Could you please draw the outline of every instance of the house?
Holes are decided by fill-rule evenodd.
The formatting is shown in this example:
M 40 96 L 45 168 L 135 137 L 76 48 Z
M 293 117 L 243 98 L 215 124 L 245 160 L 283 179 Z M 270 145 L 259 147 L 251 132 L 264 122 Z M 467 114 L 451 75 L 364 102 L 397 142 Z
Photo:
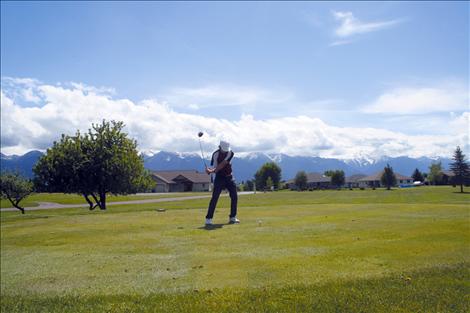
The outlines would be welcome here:
M 442 183 L 446 185 L 454 185 L 455 183 L 455 174 L 451 171 L 447 171 L 443 170 L 445 171 L 441 171 L 442 179 Z
M 383 170 L 372 175 L 364 177 L 358 180 L 358 183 L 359 187 L 382 187 L 381 182 L 381 178 L 384 172 Z M 410 177 L 402 175 L 398 173 L 394 173 L 397 181 L 397 185 L 412 184 L 414 180 Z
M 362 174 L 356 174 L 348 177 L 346 177 L 344 187 L 349 188 L 358 188 L 360 184 L 359 180 L 366 177 L 366 175 Z
M 205 173 L 202 173 L 195 170 L 176 170 L 174 171 L 155 171 L 151 173 L 152 177 L 156 182 L 156 187 L 154 192 L 175 192 L 198 191 L 211 191 L 211 181 L 210 176 Z
M 310 189 L 324 189 L 331 188 L 331 178 L 322 174 L 318 173 L 308 173 L 307 176 L 307 188 Z M 295 184 L 295 179 L 291 179 L 286 182 L 286 185 L 287 183 L 289 189 L 293 190 L 297 190 L 297 186 Z

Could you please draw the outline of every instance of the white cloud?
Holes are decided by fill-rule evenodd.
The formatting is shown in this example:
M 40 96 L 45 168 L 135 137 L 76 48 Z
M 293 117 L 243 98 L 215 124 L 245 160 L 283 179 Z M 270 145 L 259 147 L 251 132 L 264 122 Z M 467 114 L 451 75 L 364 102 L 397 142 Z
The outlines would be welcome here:
M 333 41 L 333 42 L 328 45 L 332 47 L 334 46 L 337 46 L 346 45 L 354 42 L 351 40 L 336 40 L 338 41 Z
M 31 88 L 27 88 L 22 90 L 22 95 L 24 99 L 25 100 L 29 102 L 38 103 L 40 102 L 41 98 L 33 93 L 33 89 Z
M 467 134 L 467 138 L 470 138 L 470 112 L 465 112 L 460 115 L 455 117 L 454 118 L 450 123 L 449 126 L 452 132 L 457 133 L 462 133 Z M 469 139 L 467 139 L 467 144 L 470 144 Z
M 363 22 L 358 19 L 354 16 L 352 12 L 347 12 L 333 11 L 333 15 L 336 20 L 340 22 L 340 25 L 336 28 L 335 32 L 335 36 L 342 38 L 350 37 L 351 36 L 381 30 L 395 25 L 401 22 L 401 20 L 378 21 L 374 22 Z
M 469 97 L 468 90 L 463 84 L 455 83 L 445 83 L 440 86 L 430 87 L 402 87 L 393 89 L 382 94 L 372 103 L 364 107 L 363 111 L 367 113 L 402 114 L 423 114 L 435 112 L 444 112 L 469 110 Z
M 228 84 L 214 84 L 193 88 L 174 88 L 166 95 L 162 97 L 165 101 L 169 103 L 174 107 L 186 107 L 190 102 L 193 109 L 197 109 L 213 107 L 228 106 L 235 106 L 248 107 L 263 104 L 278 104 L 283 103 L 292 97 L 290 93 L 279 91 L 275 93 L 269 90 L 253 87 Z
M 205 132 L 203 139 L 206 149 L 215 148 L 221 137 L 230 141 L 237 152 L 246 152 L 261 151 L 271 153 L 283 153 L 291 155 L 308 155 L 325 157 L 348 158 L 366 155 L 370 157 L 409 155 L 413 157 L 424 156 L 448 156 L 457 145 L 464 147 L 468 146 L 468 134 L 461 116 L 456 117 L 455 130 L 447 135 L 407 135 L 400 132 L 374 128 L 348 127 L 337 127 L 329 125 L 319 119 L 306 116 L 282 117 L 263 120 L 255 118 L 251 115 L 243 115 L 239 120 L 233 121 L 177 112 L 164 103 L 153 100 L 147 100 L 137 103 L 127 99 L 114 99 L 111 95 L 84 91 L 83 88 L 38 84 L 33 90 L 35 95 L 40 94 L 42 101 L 33 107 L 24 107 L 14 101 L 2 89 L 1 96 L 1 132 L 2 152 L 7 154 L 24 152 L 33 149 L 47 149 L 62 133 L 73 134 L 78 129 L 85 132 L 92 123 L 97 123 L 103 119 L 124 121 L 129 135 L 137 140 L 141 150 L 150 151 L 164 150 L 186 152 L 197 152 L 199 148 L 196 133 L 201 130 Z
M 114 88 L 106 87 L 97 87 L 91 86 L 81 83 L 72 82 L 67 85 L 69 85 L 76 89 L 80 90 L 84 92 L 91 93 L 99 94 L 114 95 L 116 92 Z

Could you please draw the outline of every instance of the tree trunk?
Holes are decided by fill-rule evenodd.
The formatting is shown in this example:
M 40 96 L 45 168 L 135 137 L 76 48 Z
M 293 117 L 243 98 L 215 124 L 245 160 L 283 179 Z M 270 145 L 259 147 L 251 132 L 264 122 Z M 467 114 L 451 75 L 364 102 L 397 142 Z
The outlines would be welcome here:
M 100 195 L 100 204 L 101 202 L 100 209 L 102 210 L 106 210 L 106 192 L 101 192 Z
M 13 203 L 12 201 L 12 203 L 15 207 L 16 208 L 20 210 L 22 214 L 25 214 L 25 212 L 24 208 L 20 207 L 17 203 Z
M 461 189 L 461 193 L 463 193 L 463 183 L 460 184 Z
M 19 209 L 22 213 L 23 214 L 25 214 L 25 212 L 24 208 L 20 207 L 18 204 L 22 199 L 19 200 L 15 202 L 8 194 L 7 197 L 7 198 L 15 208 Z
M 89 210 L 94 210 L 96 206 L 96 204 L 94 205 L 92 201 L 89 199 L 88 195 L 84 193 L 83 195 L 85 199 L 89 205 Z
M 93 207 L 99 206 L 101 210 L 101 203 L 97 198 L 94 193 L 91 193 L 92 196 L 96 203 L 97 204 Z

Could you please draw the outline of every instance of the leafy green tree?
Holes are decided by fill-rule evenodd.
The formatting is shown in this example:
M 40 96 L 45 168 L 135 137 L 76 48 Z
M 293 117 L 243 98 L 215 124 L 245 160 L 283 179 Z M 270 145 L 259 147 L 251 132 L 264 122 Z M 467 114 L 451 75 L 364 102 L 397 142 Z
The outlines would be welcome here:
M 100 124 L 92 124 L 92 128 L 84 136 L 77 132 L 76 136 L 68 136 L 62 135 L 60 142 L 55 142 L 52 148 L 48 149 L 45 156 L 40 159 L 33 170 L 35 174 L 35 182 L 40 190 L 52 192 L 77 193 L 83 195 L 91 210 L 98 206 L 101 210 L 106 210 L 106 194 L 127 194 L 150 189 L 154 183 L 149 173 L 144 169 L 143 160 L 138 154 L 136 141 L 128 138 L 127 134 L 123 132 L 124 122 L 104 121 Z
M 390 190 L 392 186 L 395 186 L 397 182 L 397 180 L 392 168 L 388 163 L 387 165 L 384 169 L 384 171 L 381 177 L 381 181 L 382 185 L 386 186 L 388 191 L 389 190 Z
M 269 176 L 266 181 L 266 188 L 270 190 L 273 185 L 273 181 L 271 177 Z
M 248 191 L 252 191 L 254 190 L 253 181 L 251 180 L 247 180 L 245 184 L 245 190 Z
M 416 168 L 412 175 L 413 181 L 418 181 L 423 182 L 424 180 L 423 174 Z
M 455 183 L 460 185 L 461 193 L 463 193 L 463 186 L 465 183 L 470 177 L 470 167 L 468 163 L 465 159 L 465 156 L 461 150 L 459 146 L 457 146 L 456 150 L 455 150 L 453 158 L 454 162 L 453 161 L 450 165 L 451 171 L 455 174 L 454 179 Z
M 331 170 L 326 170 L 324 173 L 324 175 L 328 177 L 332 177 L 335 171 Z
M 95 206 L 91 199 L 93 179 L 86 173 L 90 164 L 90 155 L 86 154 L 89 149 L 86 146 L 90 144 L 78 131 L 75 136 L 70 136 L 62 135 L 60 142 L 54 142 L 52 147 L 48 149 L 45 155 L 39 159 L 33 170 L 35 175 L 34 182 L 36 190 L 46 192 L 53 192 L 76 193 L 83 195 L 92 210 Z
M 294 180 L 294 184 L 296 185 L 298 190 L 305 190 L 307 187 L 308 180 L 307 175 L 305 171 L 298 171 L 296 175 Z
M 442 166 L 440 161 L 436 163 L 432 163 L 429 168 L 428 179 L 430 183 L 434 185 L 441 184 L 442 180 Z
M 1 194 L 2 198 L 8 199 L 14 207 L 21 211 L 22 214 L 26 214 L 24 208 L 19 205 L 19 203 L 33 192 L 33 185 L 31 181 L 27 180 L 22 177 L 17 173 L 2 173 L 0 176 L 0 184 Z
M 343 185 L 344 185 L 345 181 L 345 174 L 343 170 L 336 170 L 331 172 L 331 183 L 338 188 Z
M 259 190 L 263 190 L 266 186 L 266 184 L 268 177 L 271 177 L 273 184 L 276 188 L 279 188 L 279 184 L 281 177 L 281 169 L 276 163 L 272 162 L 267 162 L 256 172 L 255 177 L 256 189 Z

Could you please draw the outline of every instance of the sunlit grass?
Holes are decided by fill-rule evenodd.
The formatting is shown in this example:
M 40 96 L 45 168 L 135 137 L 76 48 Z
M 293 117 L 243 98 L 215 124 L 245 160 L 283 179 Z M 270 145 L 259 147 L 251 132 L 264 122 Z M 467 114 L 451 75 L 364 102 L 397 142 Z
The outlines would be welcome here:
M 39 205 L 39 202 L 46 202 L 62 204 L 82 204 L 86 207 L 87 203 L 83 196 L 76 194 L 50 193 L 34 193 L 20 202 L 20 205 L 24 207 L 35 207 Z M 180 193 L 152 194 L 153 193 L 134 195 L 136 194 L 124 195 L 109 195 L 106 200 L 109 202 L 128 201 L 133 200 L 154 199 L 180 197 L 206 195 L 211 195 L 207 192 L 182 192 Z M 7 199 L 0 199 L 0 208 L 9 208 L 13 207 Z
M 470 194 L 455 194 L 451 187 L 395 190 L 258 193 L 240 197 L 239 217 L 243 223 L 239 225 L 227 225 L 229 200 L 223 198 L 215 216 L 216 227 L 209 230 L 202 227 L 208 199 L 110 207 L 107 212 L 73 209 L 29 212 L 24 216 L 15 212 L 3 212 L 1 218 L 1 274 L 2 312 L 27 311 L 59 312 L 64 311 L 95 312 L 304 312 L 464 312 L 469 304 L 469 265 L 470 259 L 469 206 Z M 167 212 L 156 212 L 155 207 L 167 208 Z

